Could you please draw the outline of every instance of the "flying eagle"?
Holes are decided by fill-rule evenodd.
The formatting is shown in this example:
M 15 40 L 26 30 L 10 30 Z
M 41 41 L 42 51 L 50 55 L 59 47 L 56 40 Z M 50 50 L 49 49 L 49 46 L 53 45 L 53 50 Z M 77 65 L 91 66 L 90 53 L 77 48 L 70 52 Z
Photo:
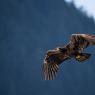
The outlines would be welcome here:
M 43 67 L 44 76 L 45 80 L 53 80 L 55 78 L 59 68 L 59 66 L 63 61 L 68 60 L 72 58 L 74 58 L 78 61 L 81 62 L 86 60 L 90 58 L 89 57 L 92 55 L 88 53 L 83 53 L 83 50 L 89 46 L 91 45 L 95 45 L 95 35 L 85 34 L 72 34 L 70 40 L 68 44 L 63 47 L 58 47 L 52 50 L 48 50 L 45 57 Z

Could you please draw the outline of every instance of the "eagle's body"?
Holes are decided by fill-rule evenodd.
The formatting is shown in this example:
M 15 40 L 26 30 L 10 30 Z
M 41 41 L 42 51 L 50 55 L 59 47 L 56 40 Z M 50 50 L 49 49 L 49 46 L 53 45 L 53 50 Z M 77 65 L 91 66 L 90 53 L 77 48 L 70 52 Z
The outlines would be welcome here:
M 89 57 L 92 55 L 87 53 L 82 53 L 84 52 L 82 51 L 90 45 L 95 45 L 95 35 L 83 34 L 72 34 L 71 37 L 70 42 L 66 45 L 63 47 L 59 47 L 52 50 L 49 50 L 46 55 L 44 60 L 43 69 L 45 77 L 45 80 L 49 80 L 54 79 L 59 68 L 59 64 L 60 64 L 64 61 L 69 59 L 74 58 L 78 61 L 81 62 L 86 60 L 90 58 Z

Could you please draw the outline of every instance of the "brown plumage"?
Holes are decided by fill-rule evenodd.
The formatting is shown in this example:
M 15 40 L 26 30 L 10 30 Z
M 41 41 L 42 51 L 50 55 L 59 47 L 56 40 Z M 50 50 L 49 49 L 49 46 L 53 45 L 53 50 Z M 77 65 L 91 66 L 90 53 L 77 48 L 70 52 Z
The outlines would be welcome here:
M 66 45 L 63 47 L 59 47 L 52 50 L 47 51 L 44 61 L 43 68 L 44 76 L 45 80 L 53 80 L 56 76 L 57 73 L 59 69 L 59 64 L 60 64 L 64 61 L 69 59 L 74 58 L 78 61 L 81 62 L 86 60 L 90 58 L 89 57 L 92 55 L 87 53 L 82 53 L 84 49 L 88 47 L 90 45 L 95 45 L 95 35 L 85 34 L 72 34 L 70 40 L 70 42 Z

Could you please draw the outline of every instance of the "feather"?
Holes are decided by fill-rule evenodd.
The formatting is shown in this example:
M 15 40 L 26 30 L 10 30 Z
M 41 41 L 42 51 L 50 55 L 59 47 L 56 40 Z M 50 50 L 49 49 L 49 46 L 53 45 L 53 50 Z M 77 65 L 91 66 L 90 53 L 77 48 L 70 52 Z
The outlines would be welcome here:
M 54 63 L 50 64 L 48 63 L 44 63 L 43 68 L 44 76 L 45 80 L 53 80 L 56 76 L 57 73 L 59 69 L 59 66 L 58 65 Z

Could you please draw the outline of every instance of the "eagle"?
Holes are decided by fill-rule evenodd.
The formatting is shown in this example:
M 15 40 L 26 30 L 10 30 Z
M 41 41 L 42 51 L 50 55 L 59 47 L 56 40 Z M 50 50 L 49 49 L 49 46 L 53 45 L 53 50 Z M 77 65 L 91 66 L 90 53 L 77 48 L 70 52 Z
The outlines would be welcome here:
M 56 76 L 59 69 L 59 65 L 64 62 L 64 61 L 69 60 L 72 58 L 76 59 L 77 61 L 82 62 L 90 58 L 91 54 L 87 53 L 85 53 L 83 52 L 85 48 L 86 48 L 91 45 L 95 45 L 95 35 L 89 34 L 72 34 L 70 38 L 69 44 L 68 42 L 65 46 L 61 47 L 54 48 L 53 50 L 48 50 L 46 53 L 44 60 L 43 67 L 42 67 L 44 74 L 44 79 L 47 80 L 51 80 L 55 79 Z

